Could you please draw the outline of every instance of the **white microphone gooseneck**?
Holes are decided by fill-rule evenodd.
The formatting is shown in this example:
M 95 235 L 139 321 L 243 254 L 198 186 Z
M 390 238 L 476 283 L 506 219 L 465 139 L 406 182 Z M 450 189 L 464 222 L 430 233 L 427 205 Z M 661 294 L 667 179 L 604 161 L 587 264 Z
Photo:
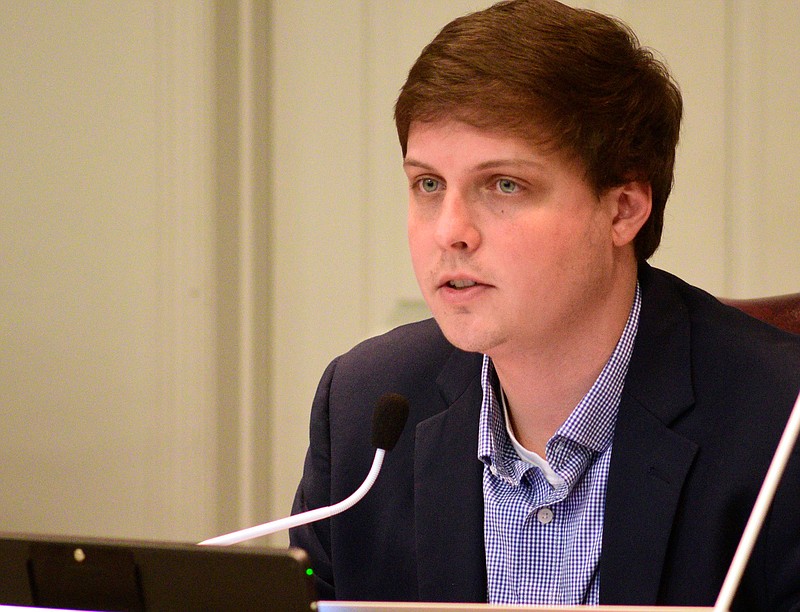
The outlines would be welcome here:
M 402 432 L 409 412 L 408 400 L 400 395 L 391 393 L 381 396 L 373 413 L 372 426 L 372 443 L 376 450 L 372 466 L 366 478 L 359 488 L 347 498 L 333 505 L 315 509 L 255 526 L 246 528 L 202 541 L 199 545 L 214 545 L 227 546 L 331 517 L 350 508 L 361 500 L 372 487 L 380 472 L 385 454 L 394 447 Z
M 800 433 L 800 393 L 797 398 L 755 503 L 714 607 L 714 612 L 728 612 L 732 603 L 744 571 L 783 474 L 787 463 Z
M 360 501 L 373 485 L 380 471 L 386 450 L 377 448 L 372 466 L 365 480 L 359 488 L 347 498 L 333 505 L 311 510 L 301 513 L 205 540 L 198 544 L 202 545 L 220 545 L 224 546 L 240 543 L 245 541 L 334 516 L 348 509 Z

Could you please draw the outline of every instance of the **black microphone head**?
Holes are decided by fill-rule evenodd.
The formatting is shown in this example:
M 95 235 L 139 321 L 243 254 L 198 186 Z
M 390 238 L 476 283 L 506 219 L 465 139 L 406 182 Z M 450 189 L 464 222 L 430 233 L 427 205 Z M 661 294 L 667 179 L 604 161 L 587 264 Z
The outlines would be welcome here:
M 372 443 L 374 447 L 388 451 L 392 450 L 400 437 L 409 413 L 409 402 L 404 396 L 394 393 L 387 393 L 380 397 L 373 413 L 372 426 Z

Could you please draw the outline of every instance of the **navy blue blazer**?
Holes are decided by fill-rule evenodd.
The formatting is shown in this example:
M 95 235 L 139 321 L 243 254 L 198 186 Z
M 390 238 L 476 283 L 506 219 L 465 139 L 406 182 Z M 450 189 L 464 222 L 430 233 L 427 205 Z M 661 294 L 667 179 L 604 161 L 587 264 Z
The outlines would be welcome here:
M 800 336 L 783 333 L 718 302 L 715 298 L 664 272 L 642 265 L 639 274 L 643 300 L 639 327 L 618 414 L 608 481 L 600 569 L 600 599 L 603 604 L 713 605 L 800 386 Z M 485 602 L 486 576 L 483 538 L 482 465 L 477 458 L 481 356 L 460 351 L 448 343 L 433 320 L 402 327 L 364 342 L 331 363 L 321 381 L 312 407 L 309 450 L 292 512 L 333 504 L 349 495 L 361 484 L 372 462 L 371 413 L 379 397 L 388 391 L 406 395 L 411 407 L 409 420 L 395 449 L 388 453 L 376 485 L 359 504 L 339 516 L 291 531 L 291 543 L 310 552 L 322 599 Z M 800 609 L 800 452 L 795 451 L 747 570 L 733 608 L 752 610 Z

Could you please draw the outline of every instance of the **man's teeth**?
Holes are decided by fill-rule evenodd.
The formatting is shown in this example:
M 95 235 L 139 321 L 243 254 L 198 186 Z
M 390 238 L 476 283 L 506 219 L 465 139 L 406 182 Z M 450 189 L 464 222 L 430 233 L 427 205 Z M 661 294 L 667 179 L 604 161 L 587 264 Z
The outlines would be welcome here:
M 459 289 L 470 287 L 476 285 L 477 283 L 473 281 L 469 280 L 453 280 L 448 283 L 450 287 L 454 288 Z

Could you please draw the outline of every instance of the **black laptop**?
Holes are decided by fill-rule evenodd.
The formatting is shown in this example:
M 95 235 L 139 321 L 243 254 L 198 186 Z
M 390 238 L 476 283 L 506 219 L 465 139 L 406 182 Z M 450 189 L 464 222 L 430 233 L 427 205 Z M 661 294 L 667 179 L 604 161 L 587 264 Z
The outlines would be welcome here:
M 306 552 L 296 549 L 201 546 L 190 544 L 87 538 L 73 538 L 0 534 L 0 604 L 58 609 L 104 611 L 157 611 L 188 610 L 249 612 L 258 610 L 295 612 L 308 612 L 314 608 L 315 597 L 312 572 Z

